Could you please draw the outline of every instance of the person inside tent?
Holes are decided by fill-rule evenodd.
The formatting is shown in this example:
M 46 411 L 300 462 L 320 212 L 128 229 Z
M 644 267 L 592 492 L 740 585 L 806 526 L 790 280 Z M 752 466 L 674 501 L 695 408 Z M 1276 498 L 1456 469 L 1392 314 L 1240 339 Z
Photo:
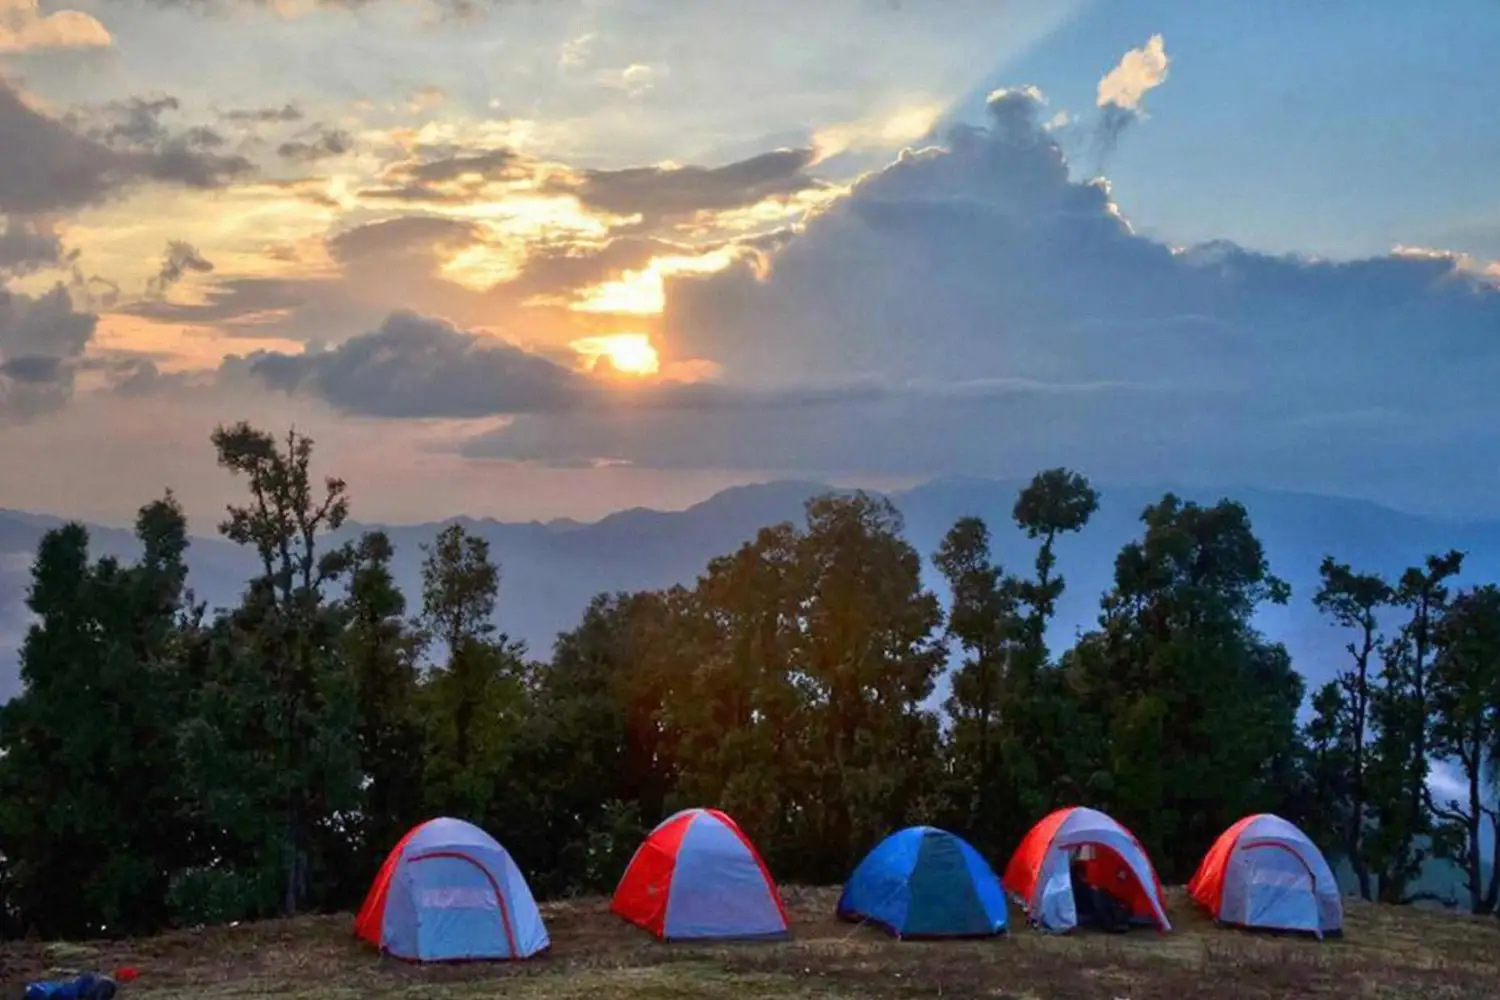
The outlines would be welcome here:
M 1110 933 L 1123 933 L 1129 930 L 1131 911 L 1128 903 L 1120 894 L 1129 887 L 1124 870 L 1116 870 L 1114 881 L 1119 884 L 1117 888 L 1105 881 L 1103 885 L 1096 885 L 1091 878 L 1090 865 L 1079 853 L 1074 855 L 1070 867 L 1070 878 L 1077 921 L 1079 926 L 1093 926 Z

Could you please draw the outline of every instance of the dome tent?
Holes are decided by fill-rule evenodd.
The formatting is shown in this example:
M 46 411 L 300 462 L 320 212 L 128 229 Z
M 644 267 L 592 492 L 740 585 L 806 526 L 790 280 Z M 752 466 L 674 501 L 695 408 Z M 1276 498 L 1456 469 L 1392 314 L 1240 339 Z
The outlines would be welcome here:
M 1070 862 L 1081 855 L 1081 870 L 1090 886 L 1105 891 L 1128 908 L 1133 922 L 1155 923 L 1163 932 L 1171 929 L 1165 913 L 1163 890 L 1151 862 L 1136 837 L 1106 813 L 1083 807 L 1066 807 L 1048 815 L 1033 827 L 1010 860 L 1003 879 L 1005 887 L 1023 903 L 1030 919 L 1045 930 L 1069 931 L 1079 923 L 1074 901 Z
M 1342 934 L 1342 903 L 1336 878 L 1321 851 L 1297 826 L 1273 814 L 1256 814 L 1241 819 L 1222 834 L 1207 853 L 1187 889 L 1194 900 L 1221 923 L 1247 928 L 1311 933 L 1319 937 Z
M 974 848 L 957 835 L 929 826 L 902 829 L 879 842 L 854 870 L 844 888 L 836 912 L 841 919 L 873 922 L 900 938 L 980 937 L 1003 933 L 1007 927 L 1007 906 L 1003 890 L 992 868 Z
M 778 939 L 787 937 L 787 918 L 777 886 L 752 843 L 731 817 L 716 809 L 690 809 L 679 812 L 660 823 L 637 849 L 614 894 L 611 910 L 665 941 L 688 940 Z
M 356 935 L 395 957 L 418 962 L 525 959 L 549 947 L 548 935 L 526 880 L 504 848 L 480 828 L 456 818 L 436 818 L 411 829 L 393 849 L 377 874 L 355 922 Z

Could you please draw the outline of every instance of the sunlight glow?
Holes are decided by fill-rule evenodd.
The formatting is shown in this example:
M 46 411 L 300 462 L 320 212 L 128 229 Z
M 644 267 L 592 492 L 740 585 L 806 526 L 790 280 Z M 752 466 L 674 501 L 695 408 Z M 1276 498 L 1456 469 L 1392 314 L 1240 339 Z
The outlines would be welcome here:
M 944 105 L 939 102 L 925 101 L 903 106 L 888 115 L 871 117 L 858 121 L 834 125 L 818 130 L 813 137 L 814 165 L 848 150 L 887 149 L 902 146 L 917 141 L 929 133 L 944 111 Z
M 582 356 L 588 368 L 593 369 L 602 361 L 607 362 L 617 372 L 628 375 L 643 376 L 657 374 L 660 365 L 658 353 L 645 333 L 623 333 L 611 335 L 588 337 L 573 342 L 569 345 Z
M 698 256 L 657 256 L 644 268 L 625 272 L 621 277 L 592 287 L 569 307 L 576 311 L 652 316 L 661 314 L 665 306 L 664 278 L 678 274 L 710 274 L 727 268 L 741 254 L 735 248 L 722 247 Z

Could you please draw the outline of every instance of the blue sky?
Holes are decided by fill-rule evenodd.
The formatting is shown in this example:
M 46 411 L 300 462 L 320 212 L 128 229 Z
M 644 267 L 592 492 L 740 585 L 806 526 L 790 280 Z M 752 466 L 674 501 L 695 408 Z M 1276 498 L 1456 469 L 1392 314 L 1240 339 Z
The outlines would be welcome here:
M 1500 38 L 1500 6 L 1480 0 L 1415 5 L 1394 0 L 1315 4 L 1278 0 L 1207 7 L 1164 0 L 1090 4 L 1032 50 L 1005 67 L 1003 76 L 1036 84 L 1060 107 L 1087 108 L 1093 101 L 1093 82 L 1079 67 L 1107 67 L 1117 59 L 1121 41 L 1163 34 L 1171 59 L 1171 82 L 1150 97 L 1149 134 L 1124 142 L 1107 168 L 1123 207 L 1141 231 L 1183 243 L 1224 237 L 1268 252 L 1313 252 L 1342 257 L 1380 253 L 1399 243 L 1435 246 L 1500 257 L 1500 193 L 1492 179 L 1500 157 L 1500 130 L 1483 124 L 1494 114 L 1494 45 Z
M 624 505 L 683 506 L 729 484 L 791 476 L 889 487 L 943 474 L 1018 476 L 1064 462 L 1107 482 L 1240 484 L 1364 497 L 1408 509 L 1461 517 L 1499 516 L 1500 245 L 1500 131 L 1490 126 L 1491 42 L 1500 36 L 1500 8 L 1483 2 L 1217 5 L 1076 0 L 564 1 L 475 4 L 470 18 L 443 17 L 445 0 L 159 0 L 0 0 L 0 158 L 0 462 L 37 471 L 0 492 L 0 504 L 118 521 L 169 482 L 196 516 L 210 517 L 234 486 L 213 469 L 207 435 L 224 418 L 299 424 L 364 498 L 361 517 L 412 520 L 463 512 L 508 517 L 595 516 Z

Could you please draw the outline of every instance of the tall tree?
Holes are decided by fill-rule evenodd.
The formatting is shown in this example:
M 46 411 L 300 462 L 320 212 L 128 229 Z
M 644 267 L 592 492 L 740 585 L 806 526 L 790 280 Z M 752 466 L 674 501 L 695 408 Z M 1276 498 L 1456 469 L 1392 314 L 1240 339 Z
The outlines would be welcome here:
M 1054 574 L 1056 563 L 1054 547 L 1059 535 L 1081 531 L 1098 508 L 1099 496 L 1086 477 L 1065 468 L 1053 468 L 1037 474 L 1021 492 L 1013 508 L 1013 519 L 1029 538 L 1042 540 L 1035 557 L 1036 579 L 1020 584 L 1020 598 L 1031 608 L 1028 620 L 1030 645 L 1037 665 L 1045 660 L 1045 631 L 1065 587 L 1064 577 Z
M 1352 568 L 1326 555 L 1320 566 L 1321 585 L 1314 597 L 1314 604 L 1337 625 L 1355 633 L 1346 647 L 1353 665 L 1337 675 L 1336 700 L 1325 693 L 1323 701 L 1329 730 L 1325 737 L 1339 746 L 1340 758 L 1348 767 L 1342 778 L 1340 809 L 1345 821 L 1340 838 L 1341 851 L 1353 869 L 1362 899 L 1371 899 L 1371 883 L 1364 842 L 1366 828 L 1370 821 L 1368 779 L 1372 696 L 1372 660 L 1381 650 L 1379 611 L 1395 598 L 1391 587 L 1379 575 L 1355 572 Z
M 1015 522 L 1031 540 L 1041 540 L 1035 556 L 1035 578 L 1014 584 L 1018 600 L 1028 608 L 1010 673 L 1011 703 L 1008 709 L 1006 763 L 1016 794 L 1016 813 L 1023 816 L 1041 814 L 1080 794 L 1089 779 L 1085 776 L 1086 744 L 1096 736 L 1098 727 L 1077 715 L 1075 701 L 1064 676 L 1051 667 L 1046 633 L 1065 588 L 1065 578 L 1056 572 L 1055 542 L 1063 535 L 1082 531 L 1099 507 L 1099 495 L 1085 476 L 1062 467 L 1040 471 L 1019 494 L 1012 513 Z
M 1465 801 L 1429 802 L 1429 807 L 1438 819 L 1455 828 L 1459 859 L 1465 870 L 1472 912 L 1493 912 L 1500 901 L 1500 816 L 1488 785 L 1495 774 L 1495 753 L 1500 740 L 1500 588 L 1489 584 L 1460 594 L 1453 600 L 1433 636 L 1435 653 L 1428 692 L 1433 711 L 1431 748 L 1434 756 L 1458 764 L 1466 784 Z M 1483 880 L 1482 834 L 1488 832 L 1491 842 L 1490 872 L 1487 886 Z
M 421 795 L 424 754 L 423 721 L 419 709 L 418 637 L 408 630 L 403 620 L 407 602 L 393 579 L 390 564 L 395 551 L 384 531 L 365 532 L 353 553 L 348 596 L 344 604 L 348 623 L 343 635 L 343 651 L 358 690 L 358 751 L 364 783 L 361 811 L 359 874 L 365 882 L 401 833 L 419 819 L 423 804 Z
M 351 548 L 321 549 L 322 537 L 341 528 L 349 513 L 346 483 L 329 476 L 318 490 L 311 471 L 313 441 L 292 428 L 282 440 L 242 422 L 217 428 L 211 437 L 221 466 L 245 481 L 250 500 L 230 507 L 219 531 L 232 541 L 254 550 L 263 573 L 251 583 L 243 605 L 218 625 L 219 652 L 214 662 L 238 685 L 204 693 L 222 700 L 215 710 L 230 716 L 216 731 L 195 730 L 191 743 L 199 768 L 201 790 L 211 799 L 229 801 L 208 786 L 227 777 L 222 770 L 231 759 L 240 759 L 245 778 L 262 768 L 280 828 L 269 854 L 281 867 L 281 911 L 295 913 L 308 892 L 312 829 L 355 803 L 357 788 L 353 687 L 338 652 L 342 623 L 326 601 L 324 588 L 342 578 L 350 564 Z
M 1017 583 L 991 561 L 989 529 L 979 517 L 964 517 L 947 533 L 933 561 L 948 583 L 951 597 L 946 634 L 957 640 L 967 656 L 952 676 L 946 708 L 954 726 L 950 741 L 955 771 L 955 790 L 965 798 L 962 820 L 979 842 L 990 844 L 999 832 L 990 828 L 990 820 L 1016 813 L 1014 801 L 1003 801 L 995 765 L 1000 755 L 997 746 L 1008 706 L 1007 689 L 1009 661 L 1023 629 L 1017 614 Z
M 732 554 L 713 559 L 692 592 L 675 595 L 671 628 L 643 651 L 649 660 L 640 676 L 663 700 L 662 721 L 681 738 L 678 791 L 683 801 L 716 801 L 735 812 L 752 836 L 778 845 L 794 843 L 793 826 L 806 820 L 815 779 L 808 772 L 810 695 L 803 654 L 811 594 L 802 536 L 791 523 L 763 528 L 755 538 Z M 795 851 L 782 858 L 773 852 L 772 863 L 807 866 L 807 856 Z
M 483 819 L 500 799 L 499 779 L 507 770 L 505 763 L 515 744 L 523 716 L 526 665 L 524 647 L 498 632 L 494 620 L 501 571 L 491 558 L 487 540 L 455 524 L 442 530 L 432 545 L 424 547 L 422 621 L 427 630 L 444 644 L 447 656 L 446 666 L 433 670 L 425 686 L 428 705 L 428 767 L 429 807 Z
M 1380 873 L 1380 898 L 1386 902 L 1408 902 L 1408 888 L 1433 852 L 1432 838 L 1434 831 L 1427 793 L 1431 733 L 1433 722 L 1430 683 L 1435 636 L 1449 599 L 1448 582 L 1462 570 L 1463 553 L 1455 550 L 1427 557 L 1423 565 L 1406 569 L 1396 587 L 1393 603 L 1407 611 L 1409 618 L 1383 650 L 1382 686 L 1372 706 L 1376 730 L 1376 760 L 1371 773 L 1372 798 L 1376 799 L 1375 829 L 1369 841 L 1372 864 Z
M 805 629 L 799 660 L 811 696 L 809 766 L 818 780 L 818 838 L 806 848 L 824 859 L 824 878 L 847 871 L 875 840 L 900 822 L 931 785 L 937 744 L 937 719 L 922 705 L 932 692 L 944 658 L 936 632 L 943 622 L 939 601 L 921 582 L 921 557 L 903 537 L 904 522 L 891 501 L 861 493 L 846 497 L 831 495 L 816 498 L 807 505 L 807 530 L 799 545 Z

